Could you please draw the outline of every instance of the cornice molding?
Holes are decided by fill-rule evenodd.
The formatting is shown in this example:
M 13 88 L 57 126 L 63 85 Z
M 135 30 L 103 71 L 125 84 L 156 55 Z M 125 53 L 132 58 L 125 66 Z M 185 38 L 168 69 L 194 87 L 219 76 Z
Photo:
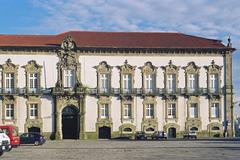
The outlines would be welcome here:
M 98 54 L 102 55 L 103 54 L 107 54 L 111 53 L 118 54 L 163 54 L 165 53 L 170 54 L 168 53 L 177 54 L 205 54 L 219 54 L 221 55 L 226 54 L 230 54 L 236 50 L 235 48 L 108 48 L 100 47 L 102 48 L 92 47 L 77 47 L 73 49 L 78 53 L 90 55 Z M 26 52 L 47 52 L 52 53 L 52 52 L 56 53 L 60 48 L 60 44 L 52 44 L 52 46 L 0 46 L 0 51 L 7 52 L 17 51 Z

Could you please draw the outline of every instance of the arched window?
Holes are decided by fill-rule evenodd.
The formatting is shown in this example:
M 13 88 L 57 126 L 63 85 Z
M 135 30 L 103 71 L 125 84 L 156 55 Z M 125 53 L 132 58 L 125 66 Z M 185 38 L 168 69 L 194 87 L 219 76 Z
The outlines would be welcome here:
M 154 128 L 150 128 L 152 127 L 148 128 L 145 130 L 148 132 L 153 132 L 154 130 Z
M 132 129 L 130 128 L 124 128 L 124 130 L 122 131 L 127 132 L 132 132 Z
M 220 128 L 216 126 L 212 127 L 212 131 L 213 130 L 215 131 L 220 130 Z
M 189 130 L 192 131 L 196 131 L 194 132 L 198 131 L 198 128 L 197 127 L 193 127 Z

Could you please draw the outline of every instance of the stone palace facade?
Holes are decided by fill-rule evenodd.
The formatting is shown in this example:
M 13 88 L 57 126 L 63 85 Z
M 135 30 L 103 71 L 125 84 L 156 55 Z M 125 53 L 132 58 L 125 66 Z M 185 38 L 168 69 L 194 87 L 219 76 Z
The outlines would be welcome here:
M 225 136 L 224 135 L 232 136 L 233 130 L 233 112 L 232 55 L 235 50 L 231 45 L 231 41 L 225 46 L 221 41 L 188 35 L 180 33 L 152 33 L 130 32 L 96 32 L 72 31 L 56 35 L 0 35 L 0 124 L 6 125 L 11 124 L 18 126 L 20 133 L 27 132 L 40 132 L 48 138 L 63 139 L 87 139 L 110 138 L 132 136 L 138 131 L 144 131 L 150 134 L 156 131 L 165 131 L 171 138 L 180 137 L 186 131 L 195 130 L 200 137 Z

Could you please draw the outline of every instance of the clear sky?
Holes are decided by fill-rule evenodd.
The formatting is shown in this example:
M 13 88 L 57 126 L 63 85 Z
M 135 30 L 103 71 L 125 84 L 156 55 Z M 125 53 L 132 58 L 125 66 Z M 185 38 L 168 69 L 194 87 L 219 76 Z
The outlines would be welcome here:
M 178 32 L 222 40 L 225 45 L 227 42 L 228 35 L 231 35 L 233 45 L 237 50 L 233 57 L 233 75 L 234 89 L 236 100 L 240 95 L 240 57 L 239 53 L 240 45 L 240 0 L 152 0 L 1 0 L 0 11 L 0 34 L 56 34 L 72 30 L 112 31 L 143 31 Z

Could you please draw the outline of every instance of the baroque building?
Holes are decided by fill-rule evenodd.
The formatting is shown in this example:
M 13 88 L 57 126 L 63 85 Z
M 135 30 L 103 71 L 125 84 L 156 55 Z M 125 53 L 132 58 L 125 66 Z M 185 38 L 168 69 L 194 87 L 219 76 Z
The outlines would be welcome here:
M 229 38 L 226 46 L 218 40 L 204 38 L 178 33 L 96 32 L 72 31 L 56 35 L 0 35 L 0 117 L 0 124 L 6 125 L 11 124 L 18 126 L 20 133 L 27 132 L 39 132 L 52 139 L 87 139 L 110 138 L 129 136 L 134 136 L 137 131 L 144 131 L 150 134 L 156 131 L 165 131 L 171 138 L 182 137 L 183 132 L 193 130 L 197 132 L 199 137 L 226 136 L 233 136 L 233 109 L 232 62 L 232 55 L 235 50 L 232 46 Z

